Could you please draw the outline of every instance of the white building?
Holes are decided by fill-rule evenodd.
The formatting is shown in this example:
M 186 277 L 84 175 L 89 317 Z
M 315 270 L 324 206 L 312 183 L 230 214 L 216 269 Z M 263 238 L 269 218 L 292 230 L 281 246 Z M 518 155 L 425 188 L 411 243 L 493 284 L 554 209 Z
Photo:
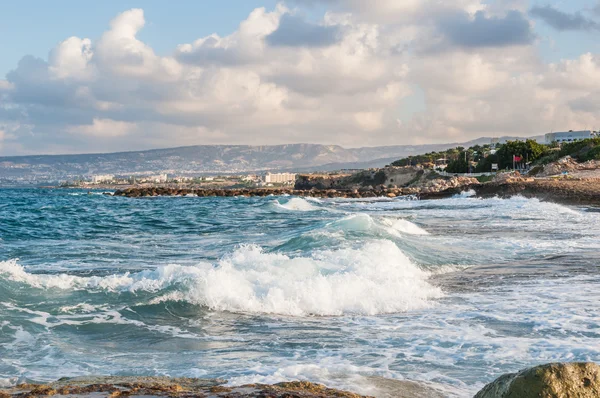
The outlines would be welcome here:
M 96 175 L 92 176 L 92 184 L 99 184 L 107 182 L 112 182 L 114 178 L 114 175 Z
M 160 174 L 158 175 L 157 175 L 150 177 L 150 180 L 156 183 L 166 183 L 168 179 L 168 178 L 167 174 Z
M 545 139 L 546 145 L 556 141 L 558 143 L 565 143 L 578 141 L 586 139 L 593 138 L 594 137 L 593 132 L 589 130 L 579 131 L 572 131 L 564 132 L 549 133 L 545 135 Z
M 283 184 L 294 183 L 296 178 L 296 174 L 290 173 L 279 173 L 275 174 L 271 173 L 267 173 L 264 178 L 264 182 L 267 184 L 272 183 L 270 184 L 278 183 Z

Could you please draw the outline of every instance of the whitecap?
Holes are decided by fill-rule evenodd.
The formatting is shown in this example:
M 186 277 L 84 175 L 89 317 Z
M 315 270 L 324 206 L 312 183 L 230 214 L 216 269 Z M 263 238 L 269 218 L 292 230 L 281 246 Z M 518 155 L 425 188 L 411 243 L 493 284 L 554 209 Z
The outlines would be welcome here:
M 290 199 L 286 202 L 282 204 L 278 201 L 274 201 L 274 203 L 277 207 L 293 211 L 313 211 L 320 210 L 320 208 L 311 204 L 306 200 L 302 198 L 295 197 Z
M 402 233 L 412 235 L 429 235 L 429 232 L 422 228 L 412 222 L 405 219 L 398 219 L 384 218 L 382 221 L 383 224 L 389 227 L 393 231 L 401 232 Z
M 63 274 L 59 275 L 29 274 L 14 261 L 0 263 L 0 274 L 11 280 L 42 288 L 101 290 L 119 292 L 148 292 L 155 293 L 170 288 L 170 292 L 164 292 L 167 299 L 185 301 L 219 311 L 280 314 L 295 316 L 317 315 L 322 316 L 336 316 L 348 314 L 360 314 L 369 315 L 402 312 L 429 306 L 431 300 L 442 296 L 441 290 L 428 282 L 429 273 L 414 265 L 404 253 L 390 240 L 370 241 L 360 247 L 315 252 L 309 257 L 291 257 L 278 253 L 265 253 L 259 246 L 245 245 L 226 256 L 216 264 L 202 263 L 195 266 L 168 265 L 137 273 L 85 278 Z

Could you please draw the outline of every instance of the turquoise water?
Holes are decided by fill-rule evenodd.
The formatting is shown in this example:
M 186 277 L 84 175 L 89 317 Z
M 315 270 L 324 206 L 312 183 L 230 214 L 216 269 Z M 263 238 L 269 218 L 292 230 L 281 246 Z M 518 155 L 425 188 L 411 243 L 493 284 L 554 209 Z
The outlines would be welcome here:
M 26 380 L 47 381 L 66 376 L 101 374 L 223 377 L 232 384 L 304 379 L 383 397 L 389 394 L 382 380 L 417 380 L 449 396 L 468 396 L 501 374 L 549 361 L 600 361 L 600 212 L 593 208 L 565 206 L 521 198 L 480 200 L 466 195 L 440 201 L 308 199 L 292 197 L 244 198 L 204 198 L 188 197 L 131 199 L 73 190 L 4 189 L 0 191 L 0 386 Z

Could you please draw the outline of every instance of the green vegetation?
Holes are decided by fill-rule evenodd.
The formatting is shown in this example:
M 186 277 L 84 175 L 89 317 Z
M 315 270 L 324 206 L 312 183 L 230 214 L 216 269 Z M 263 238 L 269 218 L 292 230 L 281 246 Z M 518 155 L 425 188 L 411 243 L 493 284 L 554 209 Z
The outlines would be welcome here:
M 569 155 L 578 161 L 583 162 L 591 160 L 600 160 L 600 138 L 593 138 L 589 139 L 575 142 L 563 144 L 560 150 L 560 156 L 558 157 L 563 157 Z
M 491 147 L 490 145 L 476 145 L 465 150 L 465 147 L 458 147 L 439 152 L 431 152 L 421 155 L 411 156 L 404 158 L 392 163 L 392 166 L 397 166 L 395 167 L 422 165 L 430 164 L 432 167 L 438 160 L 444 160 L 448 163 L 465 158 L 465 152 L 467 152 L 467 156 L 470 161 L 479 161 L 484 158 L 484 154 L 490 151 Z
M 566 143 L 561 146 L 557 143 L 545 145 L 529 139 L 525 141 L 509 141 L 503 144 L 498 144 L 494 150 L 490 145 L 478 145 L 468 148 L 459 147 L 440 152 L 432 152 L 421 155 L 407 157 L 394 162 L 391 166 L 414 166 L 419 165 L 430 168 L 434 168 L 441 163 L 447 163 L 446 171 L 450 173 L 487 172 L 492 171 L 492 165 L 497 163 L 499 170 L 512 169 L 515 158 L 517 164 L 526 164 L 534 168 L 537 172 L 542 171 L 538 167 L 555 161 L 566 156 L 570 156 L 580 162 L 591 160 L 600 160 L 600 137 L 570 143 Z
M 476 177 L 476 178 L 480 183 L 484 183 L 492 181 L 494 178 L 494 176 L 492 175 L 484 175 L 482 176 Z
M 374 176 L 372 183 L 375 185 L 380 185 L 385 183 L 386 177 L 385 173 L 383 170 L 379 170 Z

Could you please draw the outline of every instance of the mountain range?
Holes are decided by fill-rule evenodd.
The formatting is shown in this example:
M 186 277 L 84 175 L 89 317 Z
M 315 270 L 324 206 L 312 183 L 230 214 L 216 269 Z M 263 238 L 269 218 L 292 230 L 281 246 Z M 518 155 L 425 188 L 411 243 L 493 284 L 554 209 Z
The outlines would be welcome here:
M 180 175 L 195 175 L 290 171 L 302 172 L 377 167 L 381 167 L 403 157 L 434 151 L 439 151 L 458 146 L 468 147 L 473 145 L 490 143 L 491 138 L 481 138 L 463 143 L 345 148 L 336 145 L 298 144 L 263 146 L 233 145 L 204 145 L 126 152 L 94 154 L 40 155 L 0 157 L 0 181 L 47 182 L 100 174 L 111 174 L 125 176 L 165 173 Z M 500 140 L 506 140 L 513 137 L 504 137 Z

